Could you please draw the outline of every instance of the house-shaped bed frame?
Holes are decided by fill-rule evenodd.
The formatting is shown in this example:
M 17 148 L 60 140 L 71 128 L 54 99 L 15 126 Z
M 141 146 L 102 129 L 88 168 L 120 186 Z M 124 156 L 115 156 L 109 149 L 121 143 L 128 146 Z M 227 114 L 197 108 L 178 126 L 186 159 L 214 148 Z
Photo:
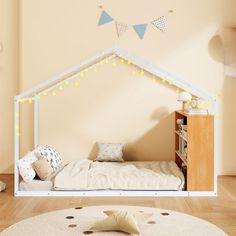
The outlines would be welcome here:
M 15 128 L 14 137 L 15 141 L 14 178 L 14 188 L 15 196 L 217 196 L 217 165 L 218 153 L 217 148 L 218 144 L 217 139 L 217 120 L 216 116 L 218 108 L 217 105 L 217 97 L 208 92 L 203 90 L 160 68 L 156 65 L 146 60 L 119 46 L 115 45 L 99 53 L 71 68 L 51 78 L 40 84 L 21 93 L 14 98 L 14 114 Z M 34 103 L 34 147 L 38 145 L 39 122 L 38 117 L 38 100 L 39 96 L 53 91 L 67 81 L 72 81 L 82 76 L 84 72 L 90 69 L 94 69 L 99 63 L 105 63 L 109 60 L 112 60 L 118 57 L 123 61 L 125 61 L 151 74 L 156 77 L 164 80 L 168 83 L 180 90 L 187 91 L 194 96 L 207 101 L 211 102 L 213 108 L 212 112 L 214 116 L 214 191 L 155 191 L 157 190 L 149 191 L 121 191 L 112 190 L 86 191 L 23 191 L 19 190 L 19 177 L 18 162 L 20 153 L 19 148 L 20 136 L 18 132 L 20 117 L 20 104 L 25 101 L 29 101 Z

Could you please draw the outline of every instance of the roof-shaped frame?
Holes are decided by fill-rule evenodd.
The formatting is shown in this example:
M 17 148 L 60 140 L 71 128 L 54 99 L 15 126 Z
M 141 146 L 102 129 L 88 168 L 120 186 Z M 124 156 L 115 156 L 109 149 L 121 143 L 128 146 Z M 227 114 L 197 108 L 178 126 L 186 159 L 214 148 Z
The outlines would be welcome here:
M 194 96 L 201 98 L 205 100 L 212 100 L 216 101 L 216 97 L 212 94 L 196 86 L 191 84 L 183 79 L 172 74 L 163 69 L 151 62 L 136 55 L 132 52 L 125 49 L 117 45 L 115 45 L 103 51 L 98 53 L 86 60 L 63 72 L 54 76 L 47 80 L 34 87 L 30 88 L 16 96 L 15 97 L 16 100 L 23 99 L 29 96 L 42 93 L 46 90 L 50 90 L 54 89 L 55 85 L 56 84 L 64 82 L 67 80 L 71 80 L 78 77 L 79 73 L 83 72 L 85 67 L 91 68 L 97 65 L 99 61 L 106 59 L 110 59 L 112 58 L 119 57 L 131 62 L 134 65 L 161 79 L 165 79 L 166 81 L 170 83 L 174 86 L 182 90 L 186 90 Z

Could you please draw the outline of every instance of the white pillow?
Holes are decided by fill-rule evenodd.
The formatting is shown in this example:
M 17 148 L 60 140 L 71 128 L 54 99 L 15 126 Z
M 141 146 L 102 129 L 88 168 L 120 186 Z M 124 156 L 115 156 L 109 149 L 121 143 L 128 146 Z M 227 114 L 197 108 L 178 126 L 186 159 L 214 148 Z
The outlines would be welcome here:
M 37 149 L 37 154 L 38 158 L 43 158 L 47 160 L 51 166 L 54 171 L 55 172 L 61 169 L 63 162 L 62 164 L 62 159 L 59 152 L 56 151 L 56 149 L 48 145 L 47 144 L 45 148 L 43 148 L 39 146 Z
M 33 168 L 32 165 L 33 162 L 37 161 L 37 158 L 34 151 L 27 153 L 22 159 L 21 158 L 18 162 L 19 171 L 21 176 L 25 182 L 30 182 L 35 178 L 36 174 L 36 173 Z
M 123 151 L 124 143 L 97 143 L 98 147 L 98 152 L 97 156 L 96 161 L 107 161 L 118 162 L 122 162 L 124 161 L 122 157 L 123 157 Z

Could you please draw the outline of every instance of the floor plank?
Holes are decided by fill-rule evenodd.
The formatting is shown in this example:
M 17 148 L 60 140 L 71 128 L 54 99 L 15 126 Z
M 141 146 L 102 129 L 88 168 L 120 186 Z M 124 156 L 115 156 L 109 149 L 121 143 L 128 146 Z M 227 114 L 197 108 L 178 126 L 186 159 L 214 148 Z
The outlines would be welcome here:
M 8 187 L 5 192 L 0 193 L 0 232 L 11 225 L 23 219 L 47 212 L 51 211 L 80 206 L 105 205 L 133 205 L 142 206 L 163 208 L 177 211 L 193 215 L 194 216 L 199 217 L 212 223 L 223 229 L 229 236 L 236 236 L 236 176 L 222 176 L 218 177 L 218 197 L 13 197 L 13 175 L 0 175 L 0 180 L 6 182 Z

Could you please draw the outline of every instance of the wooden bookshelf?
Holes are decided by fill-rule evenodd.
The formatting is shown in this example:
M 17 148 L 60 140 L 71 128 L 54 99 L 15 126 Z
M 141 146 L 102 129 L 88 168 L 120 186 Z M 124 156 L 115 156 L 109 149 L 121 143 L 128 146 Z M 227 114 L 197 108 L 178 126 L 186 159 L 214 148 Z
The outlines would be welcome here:
M 214 191 L 214 119 L 213 115 L 190 115 L 186 114 L 181 111 L 176 111 L 175 114 L 175 160 L 180 169 L 183 162 L 187 167 L 187 177 L 186 175 L 187 189 L 189 191 Z M 187 125 L 187 137 L 183 136 L 179 130 L 177 123 L 177 119 L 184 119 L 184 125 Z M 179 151 L 179 145 L 182 138 L 187 144 L 187 153 L 186 157 Z

